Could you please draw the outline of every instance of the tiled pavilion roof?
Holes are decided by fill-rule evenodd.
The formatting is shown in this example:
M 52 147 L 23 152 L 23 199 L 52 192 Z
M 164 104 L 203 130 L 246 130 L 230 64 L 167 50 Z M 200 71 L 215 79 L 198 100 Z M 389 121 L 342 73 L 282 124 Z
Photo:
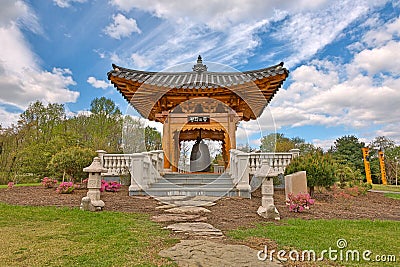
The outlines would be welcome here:
M 229 106 L 234 110 L 243 114 L 243 120 L 247 120 L 254 119 L 261 114 L 266 105 L 269 103 L 288 75 L 288 70 L 283 67 L 283 63 L 262 69 L 242 72 L 215 72 L 207 71 L 207 67 L 203 65 L 200 55 L 191 72 L 154 72 L 134 70 L 112 64 L 113 70 L 108 73 L 108 78 L 129 103 L 143 116 L 151 120 L 157 120 L 156 114 L 171 110 L 182 102 L 195 98 L 204 97 L 214 98 Z

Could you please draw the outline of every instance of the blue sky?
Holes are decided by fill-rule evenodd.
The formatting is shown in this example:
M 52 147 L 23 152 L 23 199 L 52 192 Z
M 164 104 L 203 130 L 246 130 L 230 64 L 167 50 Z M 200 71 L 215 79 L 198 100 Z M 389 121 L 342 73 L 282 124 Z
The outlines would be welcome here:
M 367 143 L 376 136 L 384 135 L 400 143 L 400 7 L 399 1 L 339 1 L 317 0 L 280 1 L 270 0 L 195 1 L 177 0 L 166 1 L 114 0 L 42 0 L 38 1 L 3 0 L 0 15 L 0 122 L 5 127 L 17 121 L 19 113 L 35 100 L 64 103 L 68 111 L 74 114 L 88 110 L 91 100 L 96 97 L 106 96 L 113 99 L 124 112 L 128 105 L 107 80 L 106 74 L 111 68 L 111 63 L 135 69 L 159 71 L 177 64 L 187 62 L 194 64 L 198 54 L 206 61 L 224 64 L 242 71 L 267 67 L 283 61 L 290 72 L 289 77 L 259 120 L 242 124 L 238 132 L 239 139 L 244 141 L 245 129 L 252 145 L 257 147 L 260 134 L 251 131 L 259 128 L 263 135 L 271 131 L 270 116 L 274 118 L 276 130 L 290 137 L 299 136 L 322 147 L 329 147 L 335 139 L 345 134 L 354 134 Z

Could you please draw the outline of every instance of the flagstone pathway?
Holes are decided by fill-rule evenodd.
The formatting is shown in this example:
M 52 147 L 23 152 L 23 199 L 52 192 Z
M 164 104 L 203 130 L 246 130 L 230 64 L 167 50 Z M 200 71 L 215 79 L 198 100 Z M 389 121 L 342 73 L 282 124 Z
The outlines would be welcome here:
M 257 250 L 248 247 L 244 245 L 237 245 L 225 244 L 222 242 L 224 237 L 223 232 L 206 222 L 209 211 L 207 207 L 215 205 L 216 197 L 198 196 L 193 197 L 179 196 L 174 196 L 170 197 L 158 197 L 160 206 L 155 208 L 166 212 L 152 217 L 152 220 L 158 222 L 171 222 L 165 228 L 184 235 L 187 237 L 171 248 L 162 251 L 158 254 L 163 257 L 168 257 L 176 262 L 180 266 L 205 266 L 209 267 L 216 266 L 282 266 L 282 265 L 276 262 L 267 262 L 258 260 L 257 255 Z

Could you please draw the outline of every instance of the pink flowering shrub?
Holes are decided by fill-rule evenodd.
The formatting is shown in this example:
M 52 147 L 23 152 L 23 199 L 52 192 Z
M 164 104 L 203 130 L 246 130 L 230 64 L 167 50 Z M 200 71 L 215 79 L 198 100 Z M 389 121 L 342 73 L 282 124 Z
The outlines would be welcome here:
M 296 212 L 301 212 L 305 210 L 305 209 L 309 209 L 311 205 L 315 204 L 315 200 L 311 198 L 309 194 L 307 193 L 300 193 L 297 195 L 292 194 L 294 193 L 289 193 L 288 198 L 290 198 L 286 201 L 286 205 L 289 207 L 289 211 Z
M 52 188 L 57 184 L 57 180 L 48 178 L 49 177 L 44 177 L 41 182 L 44 187 L 47 188 Z
M 101 186 L 100 191 L 102 192 L 106 191 L 109 192 L 118 192 L 121 187 L 121 184 L 115 181 L 108 182 L 104 180 L 101 181 Z
M 12 189 L 14 186 L 14 182 L 8 182 L 7 187 L 9 188 L 7 189 Z
M 120 187 L 121 189 L 121 184 L 115 181 L 110 181 L 112 182 L 106 183 L 105 190 L 106 191 L 111 192 L 115 192 L 119 191 Z
M 108 186 L 108 184 L 105 180 L 101 180 L 101 185 L 100 192 L 104 192 L 106 187 Z
M 56 190 L 57 193 L 62 194 L 69 194 L 73 192 L 75 188 L 73 182 L 63 182 L 61 183 L 60 183 Z

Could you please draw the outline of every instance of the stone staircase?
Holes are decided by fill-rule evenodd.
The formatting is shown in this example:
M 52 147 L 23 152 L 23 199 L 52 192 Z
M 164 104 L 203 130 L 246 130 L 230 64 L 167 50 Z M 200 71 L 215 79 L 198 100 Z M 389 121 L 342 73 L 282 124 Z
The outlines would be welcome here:
M 145 193 L 152 196 L 214 196 L 218 197 L 225 196 L 237 196 L 238 193 L 234 186 L 232 178 L 228 174 L 196 173 L 197 174 L 189 173 L 180 174 L 174 173 L 167 173 L 165 176 L 154 183 L 147 189 Z

